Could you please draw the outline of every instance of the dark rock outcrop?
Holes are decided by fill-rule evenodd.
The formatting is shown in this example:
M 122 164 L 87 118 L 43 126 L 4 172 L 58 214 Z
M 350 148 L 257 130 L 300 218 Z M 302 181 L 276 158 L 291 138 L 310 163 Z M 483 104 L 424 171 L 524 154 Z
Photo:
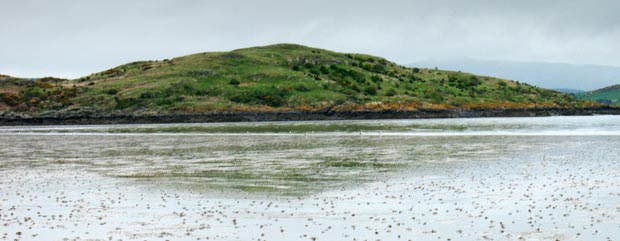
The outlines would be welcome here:
M 539 116 L 620 114 L 620 107 L 608 107 L 579 108 L 577 109 L 555 108 L 508 109 L 486 109 L 482 110 L 460 109 L 423 109 L 412 111 L 398 111 L 394 110 L 382 111 L 351 111 L 347 112 L 323 111 L 284 111 L 205 113 L 181 113 L 177 114 L 137 113 L 126 114 L 122 113 L 109 113 L 92 109 L 76 109 L 63 112 L 55 112 L 41 113 L 36 115 L 10 112 L 0 112 L 0 125 L 61 125 L 84 124 L 123 124 L 154 123 L 188 123 L 211 122 L 245 122 L 268 121 L 294 121 L 317 120 L 350 120 L 371 119 L 410 119 L 433 118 L 465 118 L 488 117 L 528 117 Z

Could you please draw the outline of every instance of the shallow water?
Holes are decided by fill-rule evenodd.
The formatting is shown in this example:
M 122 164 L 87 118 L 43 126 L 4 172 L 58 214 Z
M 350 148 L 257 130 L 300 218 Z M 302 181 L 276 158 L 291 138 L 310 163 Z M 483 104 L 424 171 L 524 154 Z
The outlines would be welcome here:
M 620 116 L 591 116 L 585 117 L 502 118 L 356 121 L 133 125 L 5 127 L 0 130 L 0 239 L 49 240 L 69 239 L 132 240 L 572 240 L 619 240 L 620 233 L 620 173 L 617 168 L 620 160 Z

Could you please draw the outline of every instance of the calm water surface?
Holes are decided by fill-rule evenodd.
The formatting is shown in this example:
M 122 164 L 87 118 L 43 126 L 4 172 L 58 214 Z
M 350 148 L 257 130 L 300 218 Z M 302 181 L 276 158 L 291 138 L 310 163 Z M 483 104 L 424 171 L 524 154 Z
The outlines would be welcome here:
M 584 117 L 501 118 L 306 122 L 66 126 L 0 127 L 0 240 L 390 240 L 620 240 L 620 116 L 590 116 Z

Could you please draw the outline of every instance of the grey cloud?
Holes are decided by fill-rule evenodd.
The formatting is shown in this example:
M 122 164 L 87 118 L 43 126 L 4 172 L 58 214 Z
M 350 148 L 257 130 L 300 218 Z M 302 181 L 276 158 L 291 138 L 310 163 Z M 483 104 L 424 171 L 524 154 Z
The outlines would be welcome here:
M 267 0 L 245 1 L 238 0 L 224 1 L 145 1 L 80 1 L 76 0 L 40 1 L 28 0 L 24 1 L 3 1 L 0 5 L 0 73 L 22 76 L 54 75 L 68 77 L 76 77 L 134 60 L 166 58 L 203 51 L 218 51 L 283 42 L 291 42 L 348 52 L 361 52 L 379 55 L 403 64 L 428 59 L 468 58 L 620 65 L 620 48 L 616 47 L 620 39 L 620 2 L 613 0 L 589 1 L 508 1 L 504 0 L 374 1 L 329 1 L 325 0 L 303 1 Z

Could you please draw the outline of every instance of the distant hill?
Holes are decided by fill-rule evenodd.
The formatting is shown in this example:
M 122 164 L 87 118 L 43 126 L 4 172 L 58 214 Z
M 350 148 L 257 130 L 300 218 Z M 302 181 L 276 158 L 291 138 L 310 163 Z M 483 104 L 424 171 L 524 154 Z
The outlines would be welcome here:
M 84 118 L 91 116 L 129 115 L 133 116 L 177 114 L 284 112 L 289 111 L 344 113 L 363 111 L 395 111 L 464 109 L 561 108 L 583 105 L 570 95 L 502 79 L 459 72 L 401 66 L 382 58 L 363 54 L 348 54 L 291 44 L 277 44 L 268 46 L 240 49 L 227 52 L 200 53 L 171 59 L 133 62 L 77 79 L 69 80 L 49 77 L 35 80 L 20 79 L 6 76 L 0 78 L 0 108 L 11 113 L 30 116 L 52 116 L 56 118 Z
M 560 88 L 552 88 L 552 90 L 553 90 L 564 93 L 573 94 L 583 93 L 586 92 L 586 91 L 574 89 Z
M 609 104 L 620 105 L 620 85 L 614 85 L 610 86 L 596 90 L 577 94 L 577 98 L 583 100 L 588 100 L 595 101 L 600 103 Z
M 620 67 L 595 65 L 582 65 L 555 63 L 535 62 L 519 62 L 488 60 L 463 59 L 463 60 L 429 61 L 416 62 L 409 65 L 414 66 L 432 68 L 436 67 L 443 69 L 468 72 L 504 78 L 527 83 L 540 87 L 552 89 L 572 89 L 588 91 L 593 90 L 618 83 L 620 80 Z

